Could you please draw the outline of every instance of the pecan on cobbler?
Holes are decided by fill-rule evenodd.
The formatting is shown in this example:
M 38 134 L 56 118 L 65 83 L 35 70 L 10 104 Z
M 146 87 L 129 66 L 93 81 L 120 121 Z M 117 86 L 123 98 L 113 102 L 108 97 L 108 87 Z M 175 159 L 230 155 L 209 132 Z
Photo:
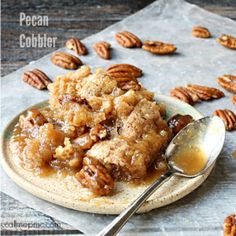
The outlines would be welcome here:
M 110 175 L 107 170 L 99 161 L 94 158 L 90 158 L 86 157 L 83 160 L 83 167 L 75 176 L 78 181 L 85 187 L 90 189 L 94 194 L 99 195 L 107 195 L 113 189 L 114 185 L 114 181 Z

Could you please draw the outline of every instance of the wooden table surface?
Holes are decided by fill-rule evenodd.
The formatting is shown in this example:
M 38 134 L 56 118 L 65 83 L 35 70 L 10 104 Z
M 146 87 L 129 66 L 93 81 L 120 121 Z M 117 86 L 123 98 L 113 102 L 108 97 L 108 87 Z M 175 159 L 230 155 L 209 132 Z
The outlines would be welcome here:
M 151 0 L 116 0 L 110 1 L 94 0 L 90 1 L 82 0 L 78 1 L 72 0 L 62 0 L 57 2 L 53 2 L 46 0 L 42 1 L 34 0 L 29 1 L 23 0 L 20 1 L 16 0 L 11 1 L 7 0 L 2 0 L 2 51 L 1 58 L 2 66 L 1 70 L 2 76 L 6 75 L 27 64 L 32 60 L 36 60 L 60 47 L 64 45 L 65 40 L 76 34 L 82 39 L 103 29 L 112 24 L 141 9 L 153 1 Z M 56 235 L 65 234 L 80 234 L 80 232 L 67 225 L 24 205 L 1 192 L 1 231 L 2 235 L 35 235 L 52 234 Z M 230 0 L 225 1 L 219 0 L 189 0 L 189 2 L 199 5 L 205 9 L 223 16 L 236 20 L 236 0 Z M 19 36 L 23 33 L 27 35 L 36 34 L 47 34 L 58 38 L 55 48 L 38 48 L 34 49 L 20 48 L 19 43 Z M 49 27 L 34 27 L 20 26 L 19 21 L 19 17 L 20 11 L 30 15 L 47 15 L 49 18 Z M 23 225 L 30 222 L 35 224 L 27 225 Z M 19 231 L 19 226 L 21 226 L 21 231 Z

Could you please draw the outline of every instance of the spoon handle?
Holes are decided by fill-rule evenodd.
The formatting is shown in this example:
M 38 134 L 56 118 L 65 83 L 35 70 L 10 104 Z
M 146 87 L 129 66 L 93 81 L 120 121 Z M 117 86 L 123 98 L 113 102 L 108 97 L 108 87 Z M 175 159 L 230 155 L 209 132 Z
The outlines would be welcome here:
M 125 224 L 131 217 L 141 206 L 148 198 L 150 196 L 154 193 L 157 188 L 158 188 L 172 176 L 173 172 L 171 170 L 164 174 L 151 185 L 137 198 L 134 202 L 110 223 L 110 224 L 97 234 L 97 236 L 113 236 L 117 234 Z

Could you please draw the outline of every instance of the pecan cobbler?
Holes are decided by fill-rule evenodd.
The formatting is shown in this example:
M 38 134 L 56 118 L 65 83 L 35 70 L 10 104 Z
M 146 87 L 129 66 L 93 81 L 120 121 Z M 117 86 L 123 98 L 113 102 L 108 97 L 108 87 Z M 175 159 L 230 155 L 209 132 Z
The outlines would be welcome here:
M 164 108 L 153 100 L 153 94 L 140 85 L 137 90 L 129 89 L 122 89 L 124 85 L 120 86 L 116 79 L 109 76 L 100 69 L 93 74 L 88 66 L 83 66 L 78 70 L 56 78 L 55 82 L 48 85 L 50 93 L 49 106 L 41 109 L 29 109 L 26 114 L 21 115 L 15 129 L 15 133 L 10 142 L 10 148 L 23 168 L 38 174 L 50 169 L 56 172 L 65 172 L 71 175 L 84 187 L 88 188 L 97 195 L 107 195 L 114 187 L 114 181 L 129 181 L 137 179 L 142 179 L 147 175 L 149 167 L 159 158 L 170 140 L 172 132 L 162 117 L 165 112 Z

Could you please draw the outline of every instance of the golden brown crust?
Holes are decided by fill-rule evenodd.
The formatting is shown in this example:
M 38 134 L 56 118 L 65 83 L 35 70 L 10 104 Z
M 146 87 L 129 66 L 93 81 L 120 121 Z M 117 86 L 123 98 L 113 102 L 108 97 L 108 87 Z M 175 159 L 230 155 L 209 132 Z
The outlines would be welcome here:
M 142 46 L 142 42 L 141 41 L 137 36 L 132 33 L 127 31 L 122 31 L 124 32 L 120 32 L 116 33 L 115 38 L 119 44 L 123 46 L 123 47 L 130 48 L 136 48 L 136 47 L 140 48 Z
M 192 34 L 194 37 L 203 38 L 210 38 L 211 36 L 211 34 L 207 28 L 200 26 L 194 26 L 192 30 Z
M 42 71 L 38 69 L 33 69 L 35 70 L 29 71 L 24 72 L 22 76 L 22 80 L 31 86 L 36 88 L 40 90 L 47 88 L 47 85 L 51 83 L 52 82 L 46 74 Z
M 220 110 L 216 110 L 213 114 L 220 117 L 224 122 L 226 129 L 229 131 L 236 129 L 236 114 L 232 111 L 228 109 L 223 110 L 219 109 Z
M 114 100 L 114 104 L 116 112 L 117 119 L 112 131 L 111 132 L 111 138 L 102 142 L 97 142 L 87 153 L 86 155 L 100 160 L 107 168 L 111 170 L 112 175 L 115 179 L 122 180 L 127 180 L 144 178 L 146 176 L 148 167 L 152 161 L 157 157 L 156 153 L 160 153 L 165 147 L 166 143 L 170 137 L 170 130 L 167 125 L 162 119 L 160 115 L 159 108 L 154 102 L 139 98 L 138 92 L 134 92 L 132 89 Z
M 111 57 L 111 53 L 110 48 L 111 50 L 111 45 L 108 43 L 104 41 L 100 41 L 102 42 L 96 42 L 98 43 L 94 44 L 93 48 L 97 54 L 99 56 L 104 59 L 109 60 Z
M 173 44 L 170 44 L 157 41 L 145 41 L 142 47 L 145 50 L 150 52 L 154 54 L 165 55 L 174 53 L 177 49 Z
M 228 35 L 224 34 L 220 36 L 217 40 L 217 42 L 221 44 L 222 46 L 232 49 L 236 50 L 236 38 L 230 35 Z
M 236 234 L 236 216 L 235 214 L 231 214 L 233 215 L 230 215 L 224 219 L 224 236 L 235 236 Z
M 236 95 L 236 76 L 228 74 L 229 75 L 224 75 L 218 78 L 217 81 L 219 85 L 230 92 L 235 93 Z
M 56 52 L 52 54 L 51 59 L 52 63 L 60 67 L 67 69 L 76 69 L 80 67 L 83 63 L 82 62 L 79 58 L 67 53 L 63 52 Z
M 66 47 L 71 50 L 73 50 L 79 55 L 87 55 L 88 53 L 86 46 L 77 38 L 72 38 L 66 41 Z

